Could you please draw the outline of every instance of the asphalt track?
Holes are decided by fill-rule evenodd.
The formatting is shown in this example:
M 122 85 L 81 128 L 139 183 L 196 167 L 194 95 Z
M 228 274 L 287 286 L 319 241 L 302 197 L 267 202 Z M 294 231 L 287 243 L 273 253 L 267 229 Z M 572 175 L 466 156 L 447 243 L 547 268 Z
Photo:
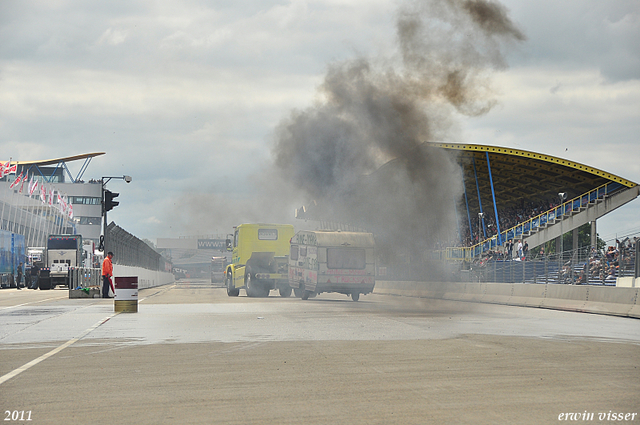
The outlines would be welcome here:
M 324 294 L 309 300 L 270 298 L 227 297 L 225 290 L 203 281 L 181 281 L 176 284 L 140 291 L 139 312 L 114 314 L 113 300 L 69 299 L 65 290 L 36 291 L 8 289 L 0 291 L 0 405 L 5 423 L 62 424 L 436 424 L 542 424 L 563 422 L 569 413 L 587 423 L 640 423 L 640 322 L 635 319 L 529 308 L 367 294 L 357 303 L 342 295 Z

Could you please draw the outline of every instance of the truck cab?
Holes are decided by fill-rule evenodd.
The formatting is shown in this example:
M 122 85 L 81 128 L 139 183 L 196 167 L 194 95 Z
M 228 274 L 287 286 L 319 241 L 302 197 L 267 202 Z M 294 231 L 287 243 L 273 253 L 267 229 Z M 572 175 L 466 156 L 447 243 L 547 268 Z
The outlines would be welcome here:
M 290 297 L 291 291 L 288 281 L 288 265 L 289 243 L 294 234 L 294 229 L 292 225 L 284 224 L 261 224 L 242 224 L 236 227 L 233 236 L 227 240 L 227 249 L 232 252 L 232 263 L 226 268 L 225 279 L 228 296 L 238 296 L 240 289 L 245 289 L 248 297 L 266 297 L 272 289 L 278 289 L 281 297 Z

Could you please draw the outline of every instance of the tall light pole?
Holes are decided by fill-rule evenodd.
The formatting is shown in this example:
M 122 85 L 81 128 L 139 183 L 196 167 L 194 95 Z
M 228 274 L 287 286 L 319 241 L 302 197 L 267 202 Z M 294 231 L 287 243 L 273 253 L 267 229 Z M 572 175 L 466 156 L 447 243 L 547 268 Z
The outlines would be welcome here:
M 564 251 L 563 244 L 563 231 L 564 209 L 564 200 L 565 200 L 567 196 L 565 192 L 559 192 L 558 195 L 560 199 L 560 216 L 561 214 L 560 223 L 561 227 L 560 244 L 561 249 L 560 250 L 560 258 L 563 264 L 563 255 Z
M 106 184 L 112 179 L 121 179 L 128 183 L 132 181 L 132 176 L 122 175 L 124 176 L 109 176 L 101 178 L 101 197 L 103 220 L 103 233 L 102 240 L 100 245 L 105 256 L 108 251 L 107 246 L 107 212 L 119 204 L 119 202 L 112 200 L 120 194 L 114 193 L 105 188 Z

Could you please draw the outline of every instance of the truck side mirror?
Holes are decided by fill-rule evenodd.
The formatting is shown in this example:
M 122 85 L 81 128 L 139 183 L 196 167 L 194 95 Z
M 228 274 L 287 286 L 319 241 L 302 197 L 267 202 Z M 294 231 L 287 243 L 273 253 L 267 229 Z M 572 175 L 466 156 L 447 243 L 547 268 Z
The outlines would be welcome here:
M 227 251 L 232 251 L 232 246 L 231 239 L 226 239 L 226 247 Z

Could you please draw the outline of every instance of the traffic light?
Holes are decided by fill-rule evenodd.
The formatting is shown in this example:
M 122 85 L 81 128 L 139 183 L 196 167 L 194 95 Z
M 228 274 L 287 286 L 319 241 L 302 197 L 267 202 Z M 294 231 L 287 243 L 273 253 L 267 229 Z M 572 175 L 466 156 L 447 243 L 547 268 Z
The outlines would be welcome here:
M 120 193 L 115 193 L 108 190 L 105 190 L 104 201 L 104 206 L 105 212 L 110 210 L 119 205 L 119 201 L 114 201 L 114 198 L 118 197 Z

